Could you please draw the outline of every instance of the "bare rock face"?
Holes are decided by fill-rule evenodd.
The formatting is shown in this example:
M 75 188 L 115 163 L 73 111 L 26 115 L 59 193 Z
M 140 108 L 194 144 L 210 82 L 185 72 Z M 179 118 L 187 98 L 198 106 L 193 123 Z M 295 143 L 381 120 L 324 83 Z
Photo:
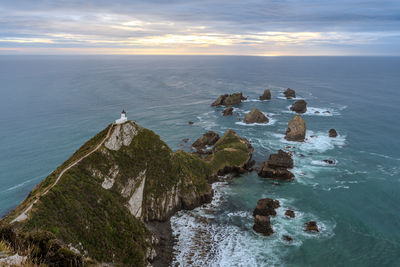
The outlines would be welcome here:
M 269 119 L 260 111 L 256 108 L 255 108 L 249 112 L 245 115 L 244 121 L 246 124 L 257 123 L 268 123 L 269 121 Z
M 233 109 L 232 107 L 228 107 L 222 112 L 223 116 L 232 116 L 233 114 Z
M 268 236 L 274 233 L 270 223 L 270 218 L 271 217 L 267 216 L 256 215 L 254 221 L 253 230 L 266 236 Z
M 277 214 L 276 213 L 275 209 L 281 206 L 278 200 L 274 200 L 269 198 L 264 198 L 259 200 L 258 199 L 257 205 L 254 211 L 253 212 L 253 216 L 259 215 L 264 216 L 274 216 Z
M 293 160 L 289 154 L 281 150 L 279 150 L 277 154 L 271 154 L 268 160 L 264 163 L 262 167 L 259 171 L 258 174 L 260 177 L 285 181 L 289 181 L 294 179 L 294 175 L 286 168 L 293 168 Z
M 258 98 L 261 100 L 270 100 L 271 98 L 271 94 L 270 89 L 266 89 L 265 91 L 264 89 L 263 95 L 262 95 Z
M 288 124 L 288 129 L 287 127 L 285 139 L 289 141 L 303 142 L 305 138 L 306 132 L 306 125 L 304 119 L 299 115 L 295 115 L 292 119 Z
M 213 106 L 218 106 L 222 105 L 227 106 L 237 105 L 241 103 L 242 101 L 248 99 L 244 97 L 243 96 L 241 92 L 240 93 L 236 93 L 229 95 L 230 94 L 221 95 L 210 105 Z
M 298 100 L 291 106 L 290 110 L 295 111 L 297 113 L 305 113 L 307 110 L 307 106 L 306 108 L 307 104 L 306 101 L 302 100 Z
M 219 135 L 216 133 L 212 131 L 210 131 L 204 134 L 193 143 L 192 146 L 197 149 L 202 149 L 206 147 L 207 146 L 211 146 L 215 144 L 219 139 Z
M 289 88 L 284 92 L 285 97 L 288 99 L 296 98 L 295 90 L 293 90 Z
M 334 129 L 330 129 L 329 132 L 329 137 L 334 138 L 338 136 L 336 135 L 338 135 L 336 130 Z
M 305 231 L 312 232 L 319 232 L 318 226 L 316 222 L 314 221 L 309 221 L 311 222 L 307 222 L 305 227 Z
M 116 125 L 114 129 L 109 138 L 104 144 L 108 149 L 117 151 L 118 150 L 123 146 L 129 146 L 133 138 L 137 135 L 140 128 L 139 126 L 132 122 L 128 121 L 128 122 L 121 124 Z

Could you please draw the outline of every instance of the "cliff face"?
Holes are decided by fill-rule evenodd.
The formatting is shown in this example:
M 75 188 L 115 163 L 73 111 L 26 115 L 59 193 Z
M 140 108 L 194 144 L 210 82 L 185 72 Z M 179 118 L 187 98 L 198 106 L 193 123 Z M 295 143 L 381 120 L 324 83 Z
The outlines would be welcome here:
M 0 238 L 12 245 L 18 251 L 23 251 L 33 258 L 36 257 L 49 264 L 67 263 L 71 265 L 82 265 L 84 261 L 111 263 L 135 266 L 145 266 L 155 255 L 154 246 L 157 242 L 156 238 L 145 226 L 144 221 L 165 221 L 177 211 L 181 209 L 191 209 L 211 200 L 212 190 L 207 180 L 220 170 L 228 166 L 244 167 L 251 157 L 252 149 L 246 140 L 242 139 L 230 130 L 215 144 L 214 153 L 206 159 L 181 151 L 173 152 L 155 133 L 130 121 L 119 125 L 111 125 L 86 143 L 63 164 L 34 189 L 19 206 L 1 221 L 0 230 Z

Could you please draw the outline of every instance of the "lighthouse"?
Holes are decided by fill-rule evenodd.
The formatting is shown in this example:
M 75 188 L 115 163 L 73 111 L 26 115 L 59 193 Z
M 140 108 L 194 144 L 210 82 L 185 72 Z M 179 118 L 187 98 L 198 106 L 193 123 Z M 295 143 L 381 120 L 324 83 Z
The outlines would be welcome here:
M 121 115 L 120 119 L 118 119 L 114 122 L 117 124 L 121 124 L 127 121 L 129 119 L 127 119 L 125 110 L 124 109 L 121 113 Z

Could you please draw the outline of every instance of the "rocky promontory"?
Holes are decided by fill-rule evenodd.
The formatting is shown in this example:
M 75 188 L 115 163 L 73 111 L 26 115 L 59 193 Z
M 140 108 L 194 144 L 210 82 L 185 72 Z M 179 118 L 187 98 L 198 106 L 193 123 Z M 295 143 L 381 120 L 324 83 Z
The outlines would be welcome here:
M 268 123 L 269 121 L 269 120 L 261 111 L 256 108 L 253 108 L 252 110 L 245 115 L 244 121 L 246 124 L 259 123 Z
M 175 212 L 182 209 L 192 209 L 212 200 L 213 192 L 208 180 L 222 169 L 229 167 L 244 168 L 249 163 L 253 149 L 246 139 L 240 138 L 233 130 L 228 130 L 214 145 L 212 155 L 204 159 L 196 155 L 187 153 L 180 150 L 175 152 L 152 131 L 144 128 L 132 121 L 120 124 L 112 124 L 87 142 L 34 189 L 21 204 L 0 221 L 0 241 L 4 241 L 20 255 L 25 255 L 29 259 L 37 259 L 50 266 L 95 266 L 99 265 L 116 266 L 147 266 L 157 258 L 156 248 L 161 239 L 147 227 L 152 222 L 168 221 Z
M 243 97 L 242 93 L 240 92 L 232 94 L 227 94 L 221 95 L 210 105 L 213 106 L 222 106 L 220 105 L 227 106 L 231 106 L 240 104 L 243 101 L 241 100 L 245 100 L 248 98 Z
M 285 139 L 289 141 L 303 142 L 305 140 L 306 130 L 306 125 L 304 119 L 299 115 L 295 115 L 289 123 L 287 128 L 286 133 Z

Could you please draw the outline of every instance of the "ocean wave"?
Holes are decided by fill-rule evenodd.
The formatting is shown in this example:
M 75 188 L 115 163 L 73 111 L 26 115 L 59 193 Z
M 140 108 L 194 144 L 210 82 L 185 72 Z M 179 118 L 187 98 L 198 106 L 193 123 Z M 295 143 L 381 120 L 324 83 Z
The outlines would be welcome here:
M 327 162 L 323 160 L 313 160 L 312 159 L 311 164 L 319 166 L 327 167 L 331 167 L 336 166 L 338 162 L 337 160 L 333 160 L 333 163 L 332 164 Z
M 278 120 L 269 117 L 269 122 L 267 123 L 254 123 L 248 124 L 242 121 L 235 122 L 235 124 L 243 126 L 269 126 L 274 125 L 277 121 Z
M 300 115 L 317 116 L 323 116 L 327 117 L 341 115 L 338 111 L 332 108 L 323 108 L 311 107 L 307 107 L 307 111 L 305 113 L 301 113 Z M 287 106 L 287 110 L 283 112 L 288 113 L 297 114 L 299 114 L 294 111 L 290 110 L 291 106 Z

